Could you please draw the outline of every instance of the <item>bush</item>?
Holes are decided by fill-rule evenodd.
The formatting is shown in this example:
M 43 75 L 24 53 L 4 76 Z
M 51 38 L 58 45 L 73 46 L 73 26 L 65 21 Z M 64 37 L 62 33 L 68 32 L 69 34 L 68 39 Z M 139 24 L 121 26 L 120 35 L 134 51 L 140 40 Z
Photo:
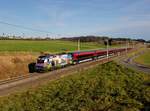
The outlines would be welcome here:
M 144 105 L 150 102 L 150 91 L 148 86 L 144 84 L 146 75 L 139 73 L 135 72 L 132 70 L 123 67 L 113 62 L 102 64 L 86 71 L 79 72 L 78 74 L 66 77 L 62 79 L 51 82 L 45 86 L 39 88 L 34 90 L 30 90 L 20 94 L 12 95 L 7 97 L 1 98 L 0 103 L 0 110 L 3 111 L 109 111 L 137 111 L 144 107 Z

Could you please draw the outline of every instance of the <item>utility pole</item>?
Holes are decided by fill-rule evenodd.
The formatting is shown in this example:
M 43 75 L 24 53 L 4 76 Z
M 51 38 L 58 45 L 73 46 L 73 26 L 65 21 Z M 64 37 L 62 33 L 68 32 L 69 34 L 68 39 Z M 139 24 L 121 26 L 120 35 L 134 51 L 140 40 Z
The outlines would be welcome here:
M 134 48 L 134 41 L 132 41 L 132 48 Z
M 128 51 L 128 43 L 126 39 L 126 55 Z
M 22 37 L 24 40 L 25 35 L 23 32 Z
M 46 35 L 47 39 L 49 36 L 47 33 Z
M 3 33 L 2 36 L 5 37 L 5 33 Z
M 80 39 L 78 39 L 78 51 L 80 51 Z
M 109 47 L 108 38 L 107 40 L 107 60 L 109 56 Z

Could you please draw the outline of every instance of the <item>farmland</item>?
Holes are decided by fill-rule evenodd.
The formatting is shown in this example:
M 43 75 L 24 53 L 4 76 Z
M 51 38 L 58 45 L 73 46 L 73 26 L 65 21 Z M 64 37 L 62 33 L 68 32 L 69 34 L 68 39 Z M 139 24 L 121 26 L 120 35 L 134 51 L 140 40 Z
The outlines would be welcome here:
M 145 53 L 141 55 L 134 59 L 135 62 L 146 66 L 150 67 L 150 49 L 148 49 Z
M 102 110 L 117 111 L 115 110 L 124 111 L 134 111 L 142 109 L 144 105 L 150 102 L 150 98 L 149 94 L 150 89 L 147 83 L 150 79 L 148 76 L 141 73 L 138 73 L 132 70 L 119 65 L 113 62 L 112 62 L 101 65 L 99 65 L 87 70 L 78 72 L 77 74 L 71 75 L 49 83 L 48 84 L 35 89 L 29 90 L 28 91 L 0 98 L 0 111 L 10 111 L 8 110 L 16 111 L 26 110 L 27 111 L 57 111 L 61 110 L 68 111 L 68 110 L 73 111 L 97 111 Z
M 41 41 L 31 40 L 0 40 L 0 52 L 16 52 L 14 51 L 19 52 L 50 52 L 54 53 L 55 52 L 62 52 L 66 50 L 68 51 L 72 51 L 77 50 L 77 42 L 66 41 L 52 40 L 46 41 L 46 40 Z M 92 43 L 81 43 L 80 46 L 81 46 L 81 50 L 91 49 L 104 48 L 105 46 L 100 44 Z

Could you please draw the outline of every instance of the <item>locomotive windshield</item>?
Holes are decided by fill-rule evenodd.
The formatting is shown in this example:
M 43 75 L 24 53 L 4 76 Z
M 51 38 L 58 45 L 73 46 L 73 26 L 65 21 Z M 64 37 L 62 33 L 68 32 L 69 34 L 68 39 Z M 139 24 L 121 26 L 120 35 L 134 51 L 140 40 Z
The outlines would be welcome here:
M 37 63 L 44 63 L 44 60 L 37 60 Z

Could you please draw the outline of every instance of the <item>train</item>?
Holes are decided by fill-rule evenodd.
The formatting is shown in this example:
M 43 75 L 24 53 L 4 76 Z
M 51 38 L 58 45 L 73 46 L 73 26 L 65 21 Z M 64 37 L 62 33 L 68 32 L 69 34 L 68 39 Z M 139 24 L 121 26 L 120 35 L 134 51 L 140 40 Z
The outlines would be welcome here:
M 93 50 L 81 51 L 77 51 L 65 53 L 54 54 L 50 54 L 40 55 L 37 59 L 35 64 L 34 64 L 34 72 L 42 72 L 54 70 L 60 68 L 65 67 L 69 65 L 74 65 L 84 62 L 95 60 L 102 58 L 106 58 L 105 57 L 114 55 L 119 54 L 122 52 L 127 51 L 133 49 L 131 48 L 119 48 L 115 49 L 103 50 L 98 49 L 100 50 Z M 33 72 L 33 71 L 29 71 L 29 72 Z

